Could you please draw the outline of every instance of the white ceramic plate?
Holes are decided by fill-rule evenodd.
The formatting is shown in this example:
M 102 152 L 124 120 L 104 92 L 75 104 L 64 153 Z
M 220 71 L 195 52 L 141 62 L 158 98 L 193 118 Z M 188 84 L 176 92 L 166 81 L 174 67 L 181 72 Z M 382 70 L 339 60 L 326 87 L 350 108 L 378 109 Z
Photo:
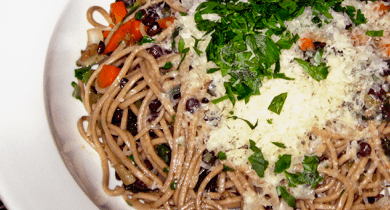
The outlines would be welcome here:
M 96 210 L 98 205 L 101 209 L 132 209 L 119 197 L 112 197 L 106 196 L 101 188 L 101 170 L 97 154 L 85 144 L 77 132 L 76 124 L 79 117 L 85 114 L 82 104 L 71 97 L 72 91 L 70 83 L 74 80 L 74 64 L 81 50 L 86 44 L 86 30 L 90 27 L 86 20 L 85 15 L 88 8 L 93 5 L 100 5 L 108 8 L 111 1 L 97 0 L 73 0 L 63 1 L 41 0 L 2 1 L 0 9 L 0 21 L 2 46 L 0 52 L 0 56 L 2 61 L 0 81 L 0 93 L 2 97 L 0 105 L 0 195 L 1 199 L 10 210 Z
M 44 88 L 46 100 L 45 101 L 48 119 L 52 134 L 57 145 L 59 151 L 69 171 L 77 183 L 94 203 L 101 209 L 132 209 L 120 196 L 112 197 L 105 194 L 102 188 L 102 173 L 99 156 L 81 137 L 76 126 L 78 119 L 86 113 L 82 103 L 71 96 L 73 89 L 70 85 L 72 81 L 77 81 L 74 76 L 75 62 L 80 57 L 80 50 L 85 49 L 87 40 L 87 35 L 86 30 L 93 27 L 86 20 L 86 12 L 90 6 L 99 5 L 108 10 L 111 2 L 100 0 L 90 0 L 84 1 L 72 0 L 67 6 L 62 15 L 54 31 L 47 55 L 45 71 L 45 84 Z M 101 23 L 108 25 L 97 13 L 96 17 Z

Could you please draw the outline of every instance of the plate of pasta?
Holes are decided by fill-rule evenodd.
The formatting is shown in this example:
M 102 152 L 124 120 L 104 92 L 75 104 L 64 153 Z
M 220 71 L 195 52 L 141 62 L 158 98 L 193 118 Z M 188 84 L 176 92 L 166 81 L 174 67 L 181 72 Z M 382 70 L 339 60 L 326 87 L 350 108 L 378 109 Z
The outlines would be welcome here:
M 50 57 L 63 62 L 54 62 L 47 74 L 48 114 L 52 132 L 61 155 L 74 179 L 94 203 L 101 209 L 277 209 L 390 209 L 388 186 L 390 185 L 390 107 L 389 103 L 390 47 L 390 4 L 383 1 L 332 0 L 328 1 L 286 0 L 271 1 L 249 0 L 121 0 L 113 2 L 96 1 L 72 7 L 72 25 L 61 25 L 61 31 L 54 41 L 63 49 Z

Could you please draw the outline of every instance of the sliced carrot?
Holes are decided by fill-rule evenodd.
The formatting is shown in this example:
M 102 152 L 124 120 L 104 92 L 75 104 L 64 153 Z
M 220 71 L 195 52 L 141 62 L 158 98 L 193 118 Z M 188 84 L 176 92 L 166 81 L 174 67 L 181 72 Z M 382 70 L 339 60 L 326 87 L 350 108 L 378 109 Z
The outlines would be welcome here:
M 105 49 L 104 54 L 110 53 L 116 49 L 118 45 L 121 41 L 126 41 L 131 45 L 135 44 L 138 41 L 142 38 L 142 34 L 140 31 L 140 27 L 141 21 L 135 20 L 136 19 L 131 19 L 131 20 L 125 23 L 121 26 L 118 29 L 113 35 L 110 40 Z
M 173 24 L 176 18 L 172 16 L 168 16 L 170 17 L 163 18 L 158 20 L 158 23 L 161 28 L 164 29 L 168 28 L 169 26 Z
M 97 82 L 100 88 L 105 88 L 111 85 L 118 75 L 119 74 L 121 69 L 115 66 L 109 65 L 103 65 L 102 69 L 97 79 Z
M 103 37 L 106 38 L 107 38 L 110 32 L 110 30 L 104 30 L 103 33 Z M 115 26 L 112 24 L 111 24 L 108 26 L 112 28 Z
M 300 48 L 302 51 L 313 50 L 315 49 L 313 42 L 313 40 L 309 38 L 303 38 L 300 40 L 301 44 Z
M 114 23 L 116 24 L 118 23 L 126 16 L 127 12 L 125 4 L 123 1 L 117 1 L 119 2 L 115 2 L 110 5 L 111 10 L 110 11 L 110 15 Z
M 104 31 L 103 32 L 103 37 L 106 38 L 107 38 L 110 32 L 111 31 L 106 30 Z
M 390 6 L 387 6 L 382 3 L 381 3 L 378 10 L 381 12 L 386 12 L 390 10 Z

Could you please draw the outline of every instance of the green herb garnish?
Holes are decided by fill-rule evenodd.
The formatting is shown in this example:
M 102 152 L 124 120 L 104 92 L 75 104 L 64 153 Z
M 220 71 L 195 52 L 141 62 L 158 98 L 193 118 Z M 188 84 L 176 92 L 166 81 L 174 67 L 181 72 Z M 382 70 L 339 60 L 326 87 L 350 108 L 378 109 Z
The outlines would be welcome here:
M 226 160 L 227 158 L 226 154 L 224 152 L 220 151 L 219 150 L 218 156 L 217 154 L 218 159 L 222 160 Z
M 230 116 L 232 117 L 227 117 L 228 119 L 232 118 L 231 119 L 235 120 L 239 119 L 245 122 L 251 129 L 252 130 L 253 130 L 257 127 L 258 123 L 258 119 L 255 124 L 254 126 L 252 123 L 245 119 L 237 117 L 238 116 Z
M 176 179 L 171 183 L 170 187 L 173 191 L 174 190 L 176 189 L 176 185 L 178 180 Z
M 256 148 L 256 144 L 253 140 L 249 140 L 250 144 L 250 149 L 254 152 L 248 159 L 248 160 L 251 164 L 253 171 L 254 169 L 259 177 L 264 177 L 264 173 L 269 163 L 268 161 L 264 159 L 263 153 L 260 151 L 262 150 L 257 147 Z
M 171 66 L 173 66 L 171 62 L 166 62 L 164 66 L 161 68 L 165 69 L 169 69 L 173 67 Z
M 287 187 L 282 186 L 278 186 L 277 188 L 276 186 L 276 190 L 278 194 L 278 195 L 282 196 L 282 197 L 287 203 L 290 207 L 295 208 L 296 208 L 295 198 L 290 194 L 288 192 L 286 188 Z
M 285 144 L 278 142 L 270 142 L 273 144 L 278 147 L 283 148 L 287 148 L 285 145 Z
M 223 171 L 225 172 L 229 171 L 233 171 L 235 170 L 229 167 L 230 166 L 223 165 Z
M 281 156 L 280 155 L 278 160 L 275 164 L 275 167 L 274 172 L 278 174 L 282 173 L 283 172 L 290 167 L 291 163 L 291 155 L 287 154 L 285 154 Z
M 72 95 L 73 97 L 81 101 L 82 101 L 81 96 L 81 90 L 77 83 L 76 82 L 72 82 L 71 84 L 74 89 Z
M 156 41 L 154 39 L 148 36 L 143 36 L 141 40 L 138 44 L 139 45 L 141 45 L 147 43 L 153 43 Z
M 311 63 L 303 60 L 301 59 L 295 58 L 295 59 L 306 72 L 314 79 L 318 82 L 327 78 L 329 71 L 328 72 L 329 67 L 326 66 L 326 63 L 322 62 L 321 63 L 323 52 L 322 50 L 318 50 L 314 56 L 313 59 L 314 64 Z
M 282 93 L 277 96 L 275 96 L 273 100 L 271 102 L 268 108 L 268 110 L 269 110 L 279 115 L 280 115 L 282 109 L 284 104 L 287 97 L 287 92 L 283 93 Z
M 178 45 L 178 50 L 180 54 L 181 58 L 181 60 L 179 64 L 177 69 L 179 69 L 186 56 L 190 49 L 191 48 L 184 48 L 185 45 L 184 40 L 180 37 Z
M 312 189 L 316 187 L 320 181 L 324 178 L 320 176 L 317 170 L 319 159 L 317 156 L 305 156 L 303 163 L 304 171 L 300 173 L 296 173 L 294 174 L 284 171 L 284 172 L 289 183 L 288 185 L 291 187 L 295 187 L 298 185 L 306 184 L 311 185 Z
M 367 36 L 378 37 L 382 37 L 383 36 L 383 32 L 385 31 L 381 30 L 379 31 L 367 31 L 366 34 Z

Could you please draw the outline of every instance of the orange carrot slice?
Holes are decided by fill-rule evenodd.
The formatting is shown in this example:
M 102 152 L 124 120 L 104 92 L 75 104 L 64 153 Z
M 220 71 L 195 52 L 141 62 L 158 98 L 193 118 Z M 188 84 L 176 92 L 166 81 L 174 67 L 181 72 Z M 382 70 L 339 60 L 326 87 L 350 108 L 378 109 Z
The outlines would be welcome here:
M 142 34 L 140 31 L 140 27 L 141 21 L 140 21 L 133 19 L 129 21 L 128 21 L 118 28 L 118 30 L 114 33 L 106 47 L 104 53 L 105 54 L 109 53 L 115 50 L 120 42 L 124 40 L 128 42 L 129 42 L 130 46 L 134 44 L 142 38 Z
M 300 48 L 302 51 L 313 50 L 315 49 L 313 42 L 313 40 L 309 38 L 303 38 L 300 40 L 301 44 Z
M 169 17 L 163 18 L 158 20 L 158 23 L 161 28 L 164 29 L 168 28 L 169 26 L 173 24 L 176 18 L 171 16 Z
M 119 23 L 126 15 L 127 13 L 126 7 L 123 1 L 117 1 L 119 2 L 112 3 L 110 6 L 111 10 L 110 11 L 110 15 L 112 19 L 115 24 Z
M 97 82 L 100 88 L 105 88 L 111 85 L 114 81 L 120 72 L 121 69 L 115 66 L 109 65 L 103 65 L 102 69 L 97 79 Z

